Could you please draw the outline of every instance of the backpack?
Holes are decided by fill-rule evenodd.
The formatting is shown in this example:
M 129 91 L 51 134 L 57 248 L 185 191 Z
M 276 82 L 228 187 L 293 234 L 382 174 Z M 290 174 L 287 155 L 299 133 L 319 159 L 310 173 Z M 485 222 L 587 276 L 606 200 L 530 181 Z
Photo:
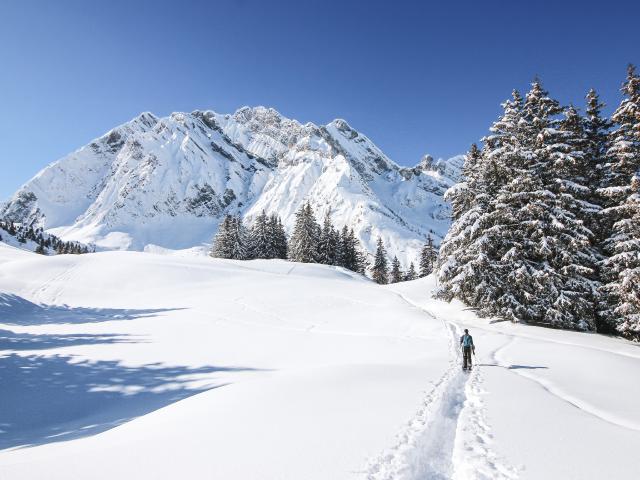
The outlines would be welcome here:
M 466 334 L 462 336 L 462 343 L 463 347 L 469 347 L 473 345 L 473 343 L 472 336 L 467 334 Z

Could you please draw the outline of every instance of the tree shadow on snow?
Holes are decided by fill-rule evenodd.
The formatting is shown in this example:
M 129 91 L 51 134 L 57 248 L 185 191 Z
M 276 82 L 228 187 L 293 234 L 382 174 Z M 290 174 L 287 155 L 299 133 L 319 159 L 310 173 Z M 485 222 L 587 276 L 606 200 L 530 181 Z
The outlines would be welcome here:
M 477 366 L 491 367 L 491 366 L 495 367 L 499 367 L 511 370 L 520 369 L 547 369 L 549 368 L 545 366 L 541 366 L 519 365 L 506 365 L 492 364 L 488 364 L 484 363 L 486 364 L 478 364 Z
M 159 313 L 178 310 L 181 308 L 147 309 L 122 309 L 77 307 L 37 304 L 29 301 L 17 295 L 0 292 L 0 323 L 7 325 L 18 325 L 23 326 L 53 324 L 70 324 L 91 323 L 121 320 L 130 320 L 157 315 Z
M 0 359 L 0 383 L 2 390 L 0 397 L 0 449 L 38 445 L 93 435 L 200 392 L 225 385 L 225 372 L 256 371 L 250 368 L 208 366 L 196 368 L 150 364 L 137 367 L 125 366 L 115 361 L 78 361 L 72 356 L 56 355 L 52 356 L 11 354 Z
M 141 339 L 133 338 L 128 335 L 112 334 L 108 333 L 98 334 L 39 334 L 17 333 L 7 330 L 0 329 L 0 352 L 7 350 L 19 351 L 28 350 L 43 350 L 83 345 L 104 344 L 131 343 L 144 343 Z

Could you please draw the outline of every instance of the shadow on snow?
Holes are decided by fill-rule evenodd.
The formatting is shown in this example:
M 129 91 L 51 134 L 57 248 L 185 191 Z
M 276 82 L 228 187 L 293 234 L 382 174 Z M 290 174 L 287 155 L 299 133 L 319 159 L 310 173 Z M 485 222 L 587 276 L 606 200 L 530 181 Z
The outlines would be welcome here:
M 145 343 L 140 339 L 133 339 L 128 335 L 123 335 L 106 333 L 100 334 L 39 334 L 17 333 L 7 330 L 0 329 L 0 352 L 5 351 L 42 350 L 83 345 L 130 343 Z
M 489 367 L 493 366 L 495 367 L 499 367 L 512 370 L 519 369 L 548 369 L 548 367 L 544 366 L 540 366 L 518 365 L 509 365 L 489 364 L 485 363 L 483 364 L 479 364 L 476 366 L 482 366 Z
M 150 364 L 137 367 L 125 366 L 115 361 L 78 361 L 72 356 L 52 356 L 11 354 L 0 359 L 0 384 L 2 388 L 0 399 L 0 449 L 38 445 L 92 435 L 109 429 L 135 418 L 197 393 L 225 385 L 221 378 L 215 378 L 215 373 L 250 371 L 255 369 L 245 368 L 208 366 L 196 368 Z
M 181 310 L 177 308 L 151 309 L 121 309 L 76 307 L 36 304 L 14 294 L 0 293 L 0 323 L 7 325 L 18 325 L 23 326 L 53 324 L 73 324 L 102 322 L 120 320 L 132 320 L 138 318 L 153 316 L 163 312 Z
M 42 334 L 18 333 L 3 329 L 0 334 L 0 449 L 40 445 L 94 435 L 200 392 L 225 385 L 231 381 L 224 373 L 250 371 L 256 369 L 237 367 L 205 366 L 196 368 L 181 366 L 169 366 L 158 363 L 139 366 L 127 366 L 117 361 L 90 361 L 67 355 L 16 354 L 16 351 L 52 349 L 71 346 L 140 342 L 134 337 L 109 333 L 91 334 Z M 178 309 L 111 309 L 42 305 L 36 304 L 16 295 L 0 293 L 0 324 L 17 325 L 78 324 L 143 318 Z

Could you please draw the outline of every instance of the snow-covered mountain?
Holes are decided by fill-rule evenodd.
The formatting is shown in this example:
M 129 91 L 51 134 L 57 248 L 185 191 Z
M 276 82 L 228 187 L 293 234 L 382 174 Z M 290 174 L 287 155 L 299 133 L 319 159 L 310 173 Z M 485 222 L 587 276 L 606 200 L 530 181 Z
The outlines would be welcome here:
M 426 234 L 431 232 L 437 241 L 447 232 L 449 210 L 442 197 L 445 190 L 457 180 L 462 162 L 461 156 L 445 161 L 435 161 L 428 155 L 414 168 L 402 168 L 392 161 L 364 135 L 353 129 L 343 120 L 335 120 L 326 125 L 304 124 L 284 117 L 273 109 L 244 107 L 230 116 L 208 111 L 174 113 L 164 118 L 144 113 L 45 168 L 19 190 L 0 210 L 0 217 L 40 226 L 64 238 L 116 249 L 142 249 L 149 244 L 170 248 L 184 248 L 210 241 L 220 219 L 225 213 L 242 214 L 249 223 L 263 210 L 278 213 L 289 230 L 293 227 L 294 214 L 303 201 L 311 201 L 320 220 L 329 211 L 336 226 L 350 225 L 368 250 L 373 251 L 377 236 L 382 237 L 391 255 L 397 254 L 404 263 L 415 260 Z

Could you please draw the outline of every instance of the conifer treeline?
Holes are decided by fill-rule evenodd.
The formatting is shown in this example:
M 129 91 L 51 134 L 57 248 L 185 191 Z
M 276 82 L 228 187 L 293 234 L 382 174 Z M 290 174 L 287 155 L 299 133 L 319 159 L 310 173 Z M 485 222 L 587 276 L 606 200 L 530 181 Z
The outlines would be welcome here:
M 66 242 L 62 240 L 54 235 L 45 233 L 42 228 L 34 228 L 30 226 L 15 223 L 11 221 L 0 220 L 0 230 L 4 230 L 7 235 L 14 237 L 20 244 L 26 244 L 28 240 L 36 243 L 35 252 L 41 254 L 55 253 L 58 254 L 84 254 L 93 251 L 89 247 L 78 242 Z M 1 232 L 0 234 L 0 241 L 3 240 Z
M 574 107 L 561 107 L 536 80 L 524 98 L 517 91 L 503 104 L 504 114 L 492 126 L 480 149 L 474 145 L 468 153 L 463 172 L 464 181 L 446 192 L 452 205 L 453 225 L 442 244 L 438 264 L 438 275 L 441 285 L 440 295 L 447 299 L 458 298 L 485 315 L 561 328 L 617 333 L 633 338 L 640 338 L 640 78 L 631 65 L 622 90 L 624 98 L 609 120 L 602 116 L 602 105 L 593 89 L 588 93 L 585 114 L 581 115 Z
M 258 259 L 287 259 L 298 262 L 340 266 L 364 275 L 369 267 L 366 254 L 355 234 L 353 229 L 345 226 L 339 231 L 332 223 L 328 213 L 320 226 L 310 203 L 304 203 L 296 213 L 294 228 L 290 239 L 288 239 L 280 218 L 274 214 L 269 216 L 263 211 L 250 228 L 246 227 L 240 217 L 227 215 L 221 223 L 213 241 L 211 257 L 243 260 Z M 433 271 L 437 256 L 437 251 L 430 236 L 423 249 L 420 261 L 420 275 L 416 271 L 415 265 L 411 263 L 407 272 L 403 272 L 397 257 L 391 262 L 392 268 L 388 268 L 389 263 L 382 239 L 378 239 L 378 249 L 371 271 L 372 278 L 377 282 L 383 284 L 415 279 L 419 276 L 426 276 Z
M 256 220 L 255 224 L 251 229 L 247 229 L 239 216 L 235 217 L 229 215 L 225 216 L 214 238 L 211 255 L 218 258 L 245 260 L 253 259 L 286 258 L 288 249 L 286 236 L 283 225 L 278 217 L 274 215 L 269 217 L 263 212 Z
M 434 271 L 438 257 L 438 251 L 434 244 L 431 236 L 427 234 L 427 240 L 421 251 L 420 262 L 420 271 L 418 272 L 413 262 L 411 262 L 406 272 L 402 270 L 400 263 L 396 256 L 391 260 L 390 269 L 388 257 L 384 243 L 381 238 L 378 238 L 376 252 L 374 258 L 374 262 L 371 269 L 371 277 L 375 282 L 380 284 L 397 283 L 403 281 L 409 281 L 424 277 L 430 274 Z
M 214 239 L 211 253 L 213 257 L 242 260 L 280 258 L 305 263 L 318 263 L 345 267 L 355 272 L 364 273 L 367 267 L 366 258 L 352 229 L 345 227 L 339 232 L 333 225 L 327 214 L 321 227 L 317 222 L 311 204 L 305 203 L 296 213 L 294 229 L 290 239 L 288 239 L 280 218 L 274 214 L 268 217 L 264 211 L 258 216 L 251 228 L 246 228 L 240 217 L 225 216 Z

